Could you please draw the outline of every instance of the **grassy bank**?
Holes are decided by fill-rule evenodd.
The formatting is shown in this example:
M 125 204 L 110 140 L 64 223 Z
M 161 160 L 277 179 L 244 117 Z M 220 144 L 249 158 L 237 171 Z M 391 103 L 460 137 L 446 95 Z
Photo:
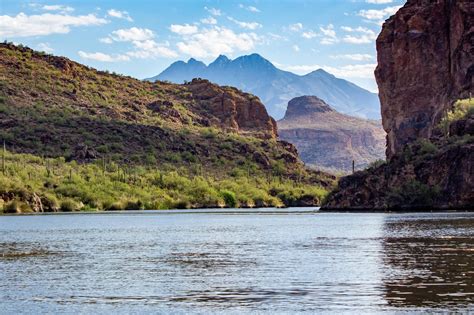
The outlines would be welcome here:
M 33 155 L 5 152 L 5 170 L 0 169 L 0 209 L 4 212 L 24 212 L 41 211 L 119 210 L 224 207 L 252 207 L 275 206 L 275 207 L 317 204 L 328 193 L 324 188 L 274 176 L 267 176 L 262 173 L 252 173 L 237 169 L 231 174 L 221 177 L 216 174 L 209 175 L 203 174 L 199 167 L 174 169 L 165 165 L 160 169 L 140 166 L 128 167 L 104 160 L 99 160 L 93 163 L 81 164 L 74 162 L 65 162 L 64 158 L 43 158 Z

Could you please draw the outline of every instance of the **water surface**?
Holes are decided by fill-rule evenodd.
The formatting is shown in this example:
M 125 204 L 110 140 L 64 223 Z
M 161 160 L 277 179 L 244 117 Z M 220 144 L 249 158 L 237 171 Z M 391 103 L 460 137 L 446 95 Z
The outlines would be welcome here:
M 402 313 L 417 311 L 421 313 L 455 311 L 466 313 L 474 312 L 474 213 L 366 214 L 334 213 L 318 213 L 308 209 L 282 210 L 268 209 L 264 211 L 247 210 L 213 211 L 205 210 L 193 213 L 146 212 L 134 213 L 22 216 L 0 216 L 0 313 L 46 313 L 71 312 L 92 313 L 234 313 L 249 312 L 274 313 Z

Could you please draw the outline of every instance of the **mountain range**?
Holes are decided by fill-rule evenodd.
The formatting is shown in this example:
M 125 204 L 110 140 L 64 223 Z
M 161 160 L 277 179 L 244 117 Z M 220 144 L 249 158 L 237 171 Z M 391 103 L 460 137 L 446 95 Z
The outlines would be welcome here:
M 315 95 L 333 106 L 338 111 L 342 113 L 372 119 L 380 119 L 380 108 L 378 95 L 370 92 L 346 80 L 338 78 L 322 69 L 317 70 L 305 75 L 299 75 L 279 69 L 269 61 L 258 54 L 252 54 L 239 57 L 233 60 L 223 55 L 208 65 L 193 58 L 187 62 L 181 61 L 175 62 L 158 75 L 146 80 L 153 81 L 169 81 L 175 83 L 182 83 L 186 81 L 190 81 L 194 78 L 204 78 L 218 84 L 234 86 L 242 90 L 258 96 L 265 105 L 270 115 L 276 119 L 280 119 L 284 116 L 288 101 L 295 97 L 306 95 Z

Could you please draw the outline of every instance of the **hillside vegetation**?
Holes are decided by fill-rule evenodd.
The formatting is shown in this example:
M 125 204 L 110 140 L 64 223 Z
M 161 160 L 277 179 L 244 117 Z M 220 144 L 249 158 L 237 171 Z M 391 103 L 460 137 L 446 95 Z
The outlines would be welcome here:
M 334 184 L 335 178 L 324 173 L 305 170 L 293 145 L 278 140 L 274 121 L 268 115 L 258 98 L 231 87 L 220 87 L 205 80 L 196 80 L 184 85 L 144 82 L 128 77 L 97 71 L 64 58 L 37 52 L 25 47 L 4 43 L 0 47 L 0 141 L 5 141 L 7 151 L 5 172 L 0 175 L 2 199 L 4 206 L 14 201 L 25 202 L 32 208 L 31 198 L 36 193 L 40 199 L 48 197 L 61 203 L 65 200 L 85 209 L 127 208 L 129 202 L 139 202 L 134 208 L 167 208 L 186 207 L 292 205 L 282 194 L 299 196 L 304 204 L 318 204 L 321 198 Z M 228 202 L 232 195 L 236 202 Z M 311 202 L 308 196 L 315 196 Z

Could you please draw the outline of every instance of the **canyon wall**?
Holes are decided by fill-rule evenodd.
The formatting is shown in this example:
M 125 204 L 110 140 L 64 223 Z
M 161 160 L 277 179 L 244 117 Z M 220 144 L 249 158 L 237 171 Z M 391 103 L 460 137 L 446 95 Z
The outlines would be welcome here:
M 380 94 L 383 126 L 387 134 L 387 158 L 391 157 L 405 145 L 421 137 L 427 138 L 431 136 L 434 127 L 456 99 L 468 97 L 473 90 L 474 57 L 474 0 L 408 0 L 404 7 L 386 21 L 377 41 L 378 66 L 375 72 Z

